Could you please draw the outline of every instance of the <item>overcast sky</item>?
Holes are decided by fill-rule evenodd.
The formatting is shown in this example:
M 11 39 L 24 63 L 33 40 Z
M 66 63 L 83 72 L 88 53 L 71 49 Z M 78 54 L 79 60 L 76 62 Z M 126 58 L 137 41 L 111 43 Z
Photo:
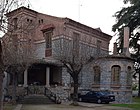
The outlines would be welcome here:
M 100 27 L 102 31 L 113 36 L 114 36 L 114 33 L 110 30 L 112 30 L 112 26 L 115 22 L 115 18 L 113 17 L 112 17 L 116 11 L 119 11 L 123 6 L 123 0 L 27 0 L 25 1 L 30 1 L 30 8 L 42 13 L 47 14 L 54 16 L 61 17 L 67 17 L 79 22 L 80 22 L 91 27 L 96 28 Z M 116 41 L 114 40 L 114 38 L 111 43 Z
M 21 4 L 25 6 L 30 5 L 30 9 L 32 9 L 41 13 L 59 17 L 67 17 L 74 20 L 82 23 L 89 26 L 94 28 L 98 28 L 100 27 L 102 31 L 110 35 L 114 36 L 114 33 L 110 30 L 112 30 L 112 26 L 115 22 L 115 18 L 113 17 L 112 17 L 115 13 L 115 12 L 120 10 L 124 5 L 123 4 L 123 0 L 16 0 L 21 2 L 18 3 Z M 115 37 L 111 40 L 111 44 L 114 42 L 115 42 Z M 112 48 L 112 45 L 110 45 L 111 46 Z
M 67 17 L 80 22 L 86 25 L 90 26 L 94 28 L 98 28 L 99 27 L 101 28 L 103 32 L 113 35 L 112 31 L 111 33 L 111 28 L 112 26 L 115 22 L 115 18 L 112 17 L 116 11 L 119 11 L 123 5 L 123 0 L 28 0 L 30 1 L 31 5 L 30 8 L 35 10 L 39 12 L 51 15 L 59 17 Z

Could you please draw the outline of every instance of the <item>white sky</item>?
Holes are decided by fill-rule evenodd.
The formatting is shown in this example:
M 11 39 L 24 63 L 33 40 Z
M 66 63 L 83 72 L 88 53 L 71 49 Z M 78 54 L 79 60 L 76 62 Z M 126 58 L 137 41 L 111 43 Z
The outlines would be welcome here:
M 30 8 L 41 13 L 59 17 L 67 17 L 74 20 L 82 23 L 91 27 L 96 28 L 100 27 L 102 31 L 110 35 L 114 36 L 114 33 L 110 30 L 112 30 L 112 26 L 115 22 L 115 18 L 113 17 L 112 17 L 115 13 L 115 12 L 120 10 L 124 5 L 123 4 L 123 0 L 18 0 L 25 6 L 27 6 L 28 2 L 30 4 Z M 112 45 L 115 41 L 115 36 L 111 41 L 110 50 L 112 49 Z
M 78 21 L 86 25 L 90 26 L 94 28 L 96 28 L 100 27 L 102 30 L 104 32 L 108 34 L 113 35 L 112 31 L 111 33 L 112 26 L 115 22 L 115 18 L 112 17 L 116 11 L 119 11 L 123 5 L 123 0 L 29 0 L 32 6 L 30 8 L 42 13 L 48 14 L 53 16 L 62 17 L 67 17 L 72 19 L 76 21 Z
M 118 11 L 124 6 L 123 4 L 123 0 L 27 0 L 25 1 L 30 1 L 30 5 L 31 4 L 30 8 L 42 13 L 47 14 L 54 16 L 61 17 L 67 17 L 79 22 L 80 22 L 91 27 L 96 28 L 100 27 L 102 31 L 110 35 L 114 36 L 114 33 L 110 30 L 112 30 L 112 26 L 115 22 L 115 18 L 113 17 L 112 17 L 116 11 Z M 114 37 L 111 41 L 111 44 L 116 41 Z M 112 47 L 112 45 L 109 46 Z

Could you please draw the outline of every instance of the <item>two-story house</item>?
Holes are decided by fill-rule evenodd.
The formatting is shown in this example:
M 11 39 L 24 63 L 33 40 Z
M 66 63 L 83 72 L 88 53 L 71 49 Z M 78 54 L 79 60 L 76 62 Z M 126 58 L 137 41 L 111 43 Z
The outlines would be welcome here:
M 85 65 L 79 75 L 79 88 L 82 89 L 106 90 L 113 92 L 116 96 L 116 102 L 122 102 L 126 103 L 131 102 L 131 81 L 127 80 L 131 78 L 131 73 L 133 65 L 132 61 L 128 56 L 123 56 L 113 55 L 109 56 L 109 43 L 112 37 L 109 35 L 103 32 L 99 29 L 95 29 L 80 23 L 68 18 L 61 18 L 52 16 L 45 14 L 40 13 L 25 7 L 21 7 L 6 14 L 8 18 L 8 29 L 7 33 L 3 38 L 5 41 L 11 41 L 6 39 L 16 39 L 14 44 L 18 45 L 18 49 L 20 48 L 19 45 L 23 45 L 25 41 L 24 46 L 28 52 L 26 55 L 25 59 L 29 59 L 29 55 L 33 60 L 34 58 L 34 62 L 23 74 L 19 74 L 18 78 L 18 82 L 24 86 L 21 87 L 29 87 L 35 84 L 40 87 L 40 93 L 44 91 L 42 87 L 52 88 L 52 91 L 56 84 L 58 89 L 60 87 L 59 91 L 65 91 L 68 93 L 64 96 L 69 98 L 69 93 L 72 86 L 72 80 L 69 74 L 67 69 L 63 66 L 59 59 L 66 58 L 71 58 L 71 55 L 75 54 L 75 57 L 80 55 L 83 61 L 92 56 L 97 59 L 93 62 Z M 65 94 L 62 92 L 61 96 Z M 19 40 L 19 42 L 15 42 Z

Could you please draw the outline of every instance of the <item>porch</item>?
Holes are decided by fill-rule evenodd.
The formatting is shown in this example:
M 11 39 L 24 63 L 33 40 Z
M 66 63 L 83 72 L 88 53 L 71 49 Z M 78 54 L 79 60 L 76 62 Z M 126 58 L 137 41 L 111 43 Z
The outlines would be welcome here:
M 36 85 L 41 86 L 48 87 L 57 85 L 61 85 L 62 83 L 62 67 L 54 65 L 39 64 L 36 64 L 32 65 L 29 69 L 24 72 L 24 78 L 23 87 L 34 86 Z

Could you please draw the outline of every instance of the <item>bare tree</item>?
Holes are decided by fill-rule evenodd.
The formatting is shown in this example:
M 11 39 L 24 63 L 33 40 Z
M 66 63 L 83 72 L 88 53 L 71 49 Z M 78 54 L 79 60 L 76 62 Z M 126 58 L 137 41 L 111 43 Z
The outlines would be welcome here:
M 27 19 L 22 15 L 16 17 L 13 24 L 10 20 L 14 19 L 6 16 L 10 11 L 16 8 L 15 3 L 18 1 L 16 0 L 3 0 L 1 1 L 0 2 L 0 31 L 5 34 L 2 39 L 2 43 L 3 53 L 4 70 L 7 71 L 12 74 L 14 79 L 13 82 L 14 88 L 13 86 L 14 91 L 13 98 L 15 102 L 16 94 L 16 82 L 17 74 L 21 73 L 31 65 L 34 60 L 34 49 L 33 40 L 31 37 L 32 35 L 30 34 L 34 33 L 33 30 L 35 27 L 33 24 L 33 22 L 28 23 L 28 24 L 21 22 L 26 20 L 23 19 Z
M 0 36 L 1 34 L 4 35 L 1 33 L 5 33 L 7 28 L 7 24 L 4 22 L 6 22 L 5 13 L 9 11 L 12 5 L 14 0 L 8 0 L 10 1 L 6 0 L 1 0 L 0 3 Z M 4 71 L 4 66 L 3 62 L 2 58 L 3 60 L 2 55 L 2 49 L 1 40 L 0 42 L 0 110 L 3 110 L 3 103 L 2 98 L 3 94 L 2 96 L 3 89 L 2 91 L 3 87 L 2 86 L 3 83 Z
M 75 105 L 79 104 L 77 103 L 78 99 L 78 95 L 79 79 L 79 75 L 81 71 L 86 64 L 88 64 L 94 60 L 94 58 L 96 58 L 95 50 L 91 45 L 91 40 L 90 38 L 88 43 L 83 42 L 88 40 L 87 39 L 85 36 L 85 40 L 82 42 L 80 39 L 80 35 L 78 33 L 74 33 L 73 35 L 73 39 L 68 39 L 68 37 L 63 38 L 59 38 L 59 40 L 54 42 L 54 54 L 55 58 L 59 61 L 67 68 L 67 72 L 69 73 L 73 80 L 73 86 L 74 88 L 72 100 L 73 100 L 73 104 Z
M 8 13 L 13 10 L 16 9 L 21 6 L 25 4 L 26 0 L 0 0 L 0 34 L 2 34 L 2 35 L 7 32 L 8 28 L 8 25 L 12 25 L 10 24 L 9 24 L 6 16 L 4 15 L 7 13 Z
M 13 9 L 14 9 L 15 5 L 14 7 L 15 3 L 14 5 L 15 1 L 16 0 L 1 0 L 0 3 L 0 33 L 6 33 L 7 31 L 7 25 L 8 27 L 7 23 L 8 24 L 7 19 L 8 18 L 4 15 L 9 12 Z
M 3 108 L 3 103 L 2 98 L 3 94 L 2 96 L 3 90 L 2 89 L 3 87 L 2 86 L 4 74 L 4 67 L 2 57 L 2 51 L 1 40 L 0 43 L 0 110 L 4 109 Z
M 33 43 L 29 37 L 25 35 L 24 34 L 22 38 L 21 39 L 20 35 L 15 34 L 11 33 L 13 34 L 7 36 L 5 35 L 2 42 L 3 50 L 4 50 L 3 53 L 3 59 L 5 67 L 5 71 L 6 71 L 11 74 L 13 75 L 13 89 L 14 93 L 13 95 L 13 99 L 15 102 L 16 95 L 17 75 L 23 73 L 34 61 L 34 48 Z

